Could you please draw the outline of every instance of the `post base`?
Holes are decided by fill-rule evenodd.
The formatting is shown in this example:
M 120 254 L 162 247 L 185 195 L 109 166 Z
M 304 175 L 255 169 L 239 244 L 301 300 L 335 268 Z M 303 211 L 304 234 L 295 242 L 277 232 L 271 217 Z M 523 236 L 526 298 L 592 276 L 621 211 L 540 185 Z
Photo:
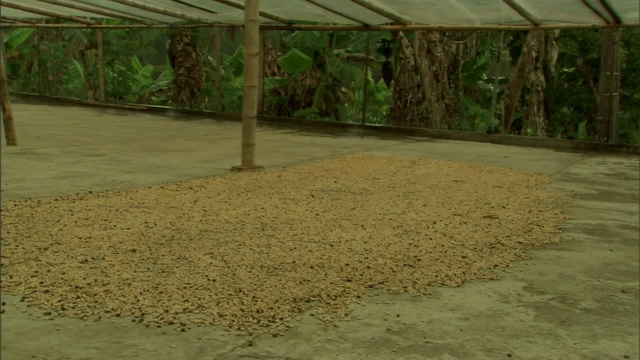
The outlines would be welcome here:
M 255 171 L 263 169 L 263 166 L 253 165 L 255 166 L 244 166 L 240 165 L 242 166 L 232 166 L 230 171 L 239 172 Z

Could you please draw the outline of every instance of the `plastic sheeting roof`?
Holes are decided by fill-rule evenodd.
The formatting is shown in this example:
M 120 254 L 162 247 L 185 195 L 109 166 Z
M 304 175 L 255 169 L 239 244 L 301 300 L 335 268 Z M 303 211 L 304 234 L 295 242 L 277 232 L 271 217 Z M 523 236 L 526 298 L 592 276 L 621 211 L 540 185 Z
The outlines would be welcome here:
M 277 24 L 284 25 L 302 21 L 317 24 L 366 25 L 397 24 L 459 26 L 467 25 L 506 26 L 556 26 L 571 25 L 588 27 L 615 24 L 626 26 L 640 26 L 640 0 L 259 0 L 263 24 Z M 244 19 L 244 1 L 234 0 L 3 0 L 0 4 L 0 18 L 5 24 L 27 22 L 49 18 L 57 18 L 73 22 L 88 24 L 97 20 L 107 18 L 135 21 L 141 24 L 174 24 L 188 22 L 192 24 L 241 24 Z

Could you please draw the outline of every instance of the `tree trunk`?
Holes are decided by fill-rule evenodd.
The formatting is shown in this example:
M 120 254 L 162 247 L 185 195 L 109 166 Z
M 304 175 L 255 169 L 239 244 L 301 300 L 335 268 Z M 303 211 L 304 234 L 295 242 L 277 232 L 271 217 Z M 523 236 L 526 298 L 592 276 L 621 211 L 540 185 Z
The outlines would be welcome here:
M 522 91 L 525 86 L 529 90 L 526 102 L 526 110 L 521 121 L 522 134 L 534 134 L 540 136 L 546 136 L 546 118 L 544 108 L 544 90 L 546 86 L 544 71 L 546 56 L 546 41 L 544 31 L 537 30 L 528 32 L 523 49 L 511 79 L 507 85 L 503 96 L 502 115 L 502 125 L 506 133 L 513 131 L 515 113 L 521 100 Z M 558 56 L 554 51 L 553 57 Z
M 453 128 L 455 108 L 455 100 L 452 92 L 450 74 L 455 72 L 454 65 L 457 56 L 455 47 L 448 41 L 445 33 L 434 31 L 416 31 L 414 38 L 410 40 L 403 32 L 398 32 L 398 58 L 394 89 L 395 96 L 393 114 L 391 120 L 392 124 L 398 126 L 438 128 Z
M 15 129 L 14 120 L 9 95 L 9 87 L 6 72 L 6 62 L 4 48 L 4 40 L 2 35 L 2 31 L 0 31 L 0 109 L 2 113 L 2 117 L 6 140 L 7 145 L 12 146 L 17 145 L 17 139 Z
M 192 40 L 191 29 L 178 29 L 171 35 L 168 53 L 174 74 L 173 101 L 177 107 L 194 109 L 199 108 L 202 104 L 203 98 L 200 93 L 204 87 L 205 74 L 204 69 L 203 59 L 196 43 Z
M 528 63 L 527 86 L 529 90 L 527 105 L 528 108 L 524 115 L 523 122 L 523 132 L 528 135 L 532 135 L 546 137 L 546 122 L 544 108 L 544 90 L 546 83 L 544 73 L 544 67 L 546 54 L 545 35 L 544 31 L 535 31 L 528 42 L 530 53 L 530 63 Z
M 614 143 L 618 142 L 618 109 L 620 86 L 620 29 L 604 29 L 603 34 L 601 60 L 601 67 L 598 88 L 598 106 L 597 139 L 598 141 Z

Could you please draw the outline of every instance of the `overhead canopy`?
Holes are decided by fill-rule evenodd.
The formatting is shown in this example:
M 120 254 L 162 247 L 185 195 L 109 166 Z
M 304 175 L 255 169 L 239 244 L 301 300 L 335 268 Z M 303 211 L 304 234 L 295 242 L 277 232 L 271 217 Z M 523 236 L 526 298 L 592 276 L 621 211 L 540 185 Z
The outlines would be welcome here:
M 307 24 L 340 25 L 367 27 L 392 24 L 432 27 L 471 26 L 494 28 L 520 26 L 524 28 L 566 26 L 581 27 L 620 26 L 640 26 L 640 0 L 260 0 L 261 23 L 265 25 L 289 26 L 303 22 Z M 91 26 L 102 19 L 122 19 L 142 25 L 181 25 L 188 23 L 192 26 L 208 26 L 214 24 L 242 24 L 244 19 L 244 1 L 236 0 L 1 0 L 0 5 L 0 18 L 5 26 L 57 18 L 68 22 Z

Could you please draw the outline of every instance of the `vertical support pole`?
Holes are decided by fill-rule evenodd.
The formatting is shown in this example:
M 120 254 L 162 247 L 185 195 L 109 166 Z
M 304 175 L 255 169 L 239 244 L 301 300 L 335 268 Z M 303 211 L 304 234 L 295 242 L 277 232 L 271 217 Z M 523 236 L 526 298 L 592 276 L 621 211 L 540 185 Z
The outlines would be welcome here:
M 368 94 L 369 78 L 369 74 L 370 42 L 370 32 L 367 32 L 367 39 L 365 63 L 364 76 L 363 99 L 362 116 L 361 121 L 361 125 L 365 125 L 367 116 Z
M 221 51 L 221 31 L 219 26 L 215 26 L 214 29 L 214 49 L 216 66 L 215 71 L 215 108 L 217 112 L 222 112 L 222 82 Z
M 40 85 L 41 85 L 40 77 L 41 73 L 40 66 L 40 60 L 39 62 L 40 57 L 41 39 L 42 29 L 37 28 L 35 35 L 35 43 L 36 47 L 35 52 L 35 71 L 36 79 L 35 88 L 36 94 L 40 95 L 41 91 Z
M 597 140 L 602 142 L 613 143 L 618 142 L 618 111 L 620 79 L 620 59 L 619 55 L 620 41 L 620 29 L 603 29 L 601 60 L 601 69 L 598 87 L 598 103 Z
M 14 121 L 9 95 L 8 81 L 6 73 L 6 64 L 3 35 L 1 30 L 0 33 L 0 108 L 2 112 L 3 127 L 5 132 L 6 143 L 10 146 L 17 146 L 17 139 L 15 130 Z
M 98 51 L 98 67 L 99 89 L 99 101 L 105 102 L 106 98 L 105 77 L 105 68 L 104 45 L 104 29 L 96 29 L 96 36 Z
M 617 28 L 612 30 L 614 31 L 613 38 L 612 63 L 612 73 L 610 79 L 611 83 L 610 87 L 611 91 L 610 103 L 609 107 L 610 111 L 609 122 L 609 143 L 618 143 L 619 139 L 619 116 L 618 116 L 620 92 L 620 72 L 621 60 L 620 56 L 621 40 L 621 28 Z
M 494 76 L 492 98 L 490 108 L 490 114 L 492 119 L 495 118 L 495 111 L 497 103 L 497 98 L 499 82 L 499 77 L 502 70 L 502 62 L 503 56 L 502 56 L 504 41 L 504 31 L 500 31 L 499 40 L 499 51 L 497 55 L 498 69 Z
M 259 79 L 258 90 L 259 94 L 258 95 L 258 114 L 262 115 L 264 112 L 264 70 L 265 66 L 264 62 L 265 40 L 265 31 L 261 29 L 259 37 L 260 38 L 259 49 L 260 47 L 259 62 L 259 70 L 258 81 Z
M 261 168 L 255 164 L 257 114 L 259 89 L 260 45 L 259 0 L 245 0 L 244 48 L 244 86 L 242 120 L 242 149 L 241 165 L 232 167 L 232 170 L 237 171 L 255 170 Z

